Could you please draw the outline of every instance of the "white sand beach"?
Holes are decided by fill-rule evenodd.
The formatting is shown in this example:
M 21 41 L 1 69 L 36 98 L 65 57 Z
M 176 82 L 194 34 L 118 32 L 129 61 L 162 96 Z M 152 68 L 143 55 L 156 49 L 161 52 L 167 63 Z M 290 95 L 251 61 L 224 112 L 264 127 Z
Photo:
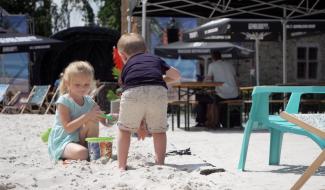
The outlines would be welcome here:
M 117 168 L 116 153 L 116 139 L 113 143 L 113 158 L 108 161 L 106 160 L 75 162 L 68 164 L 59 163 L 55 164 L 50 161 L 47 151 L 47 145 L 41 141 L 40 134 L 53 124 L 54 115 L 0 115 L 0 190 L 15 189 L 93 189 L 138 190 L 148 189 L 167 190 L 209 190 L 228 190 L 232 189 L 237 190 L 282 190 L 289 189 L 320 152 L 319 147 L 309 139 L 304 137 L 290 134 L 284 136 L 280 166 L 268 166 L 269 135 L 267 131 L 252 133 L 245 171 L 240 173 L 237 169 L 243 134 L 243 130 L 206 130 L 199 128 L 192 128 L 191 132 L 180 129 L 168 130 L 168 144 L 167 151 L 179 150 L 190 148 L 192 155 L 167 155 L 165 166 L 158 166 L 154 165 L 152 138 L 148 138 L 144 141 L 139 141 L 135 138 L 132 139 L 128 162 L 129 170 L 121 173 Z M 325 168 L 324 163 L 319 171 L 307 181 L 303 189 L 317 190 L 325 188 Z M 219 172 L 201 176 L 200 171 L 208 168 L 223 168 L 225 172 Z M 101 127 L 101 136 L 111 135 L 116 136 L 117 132 L 116 128 L 107 128 Z

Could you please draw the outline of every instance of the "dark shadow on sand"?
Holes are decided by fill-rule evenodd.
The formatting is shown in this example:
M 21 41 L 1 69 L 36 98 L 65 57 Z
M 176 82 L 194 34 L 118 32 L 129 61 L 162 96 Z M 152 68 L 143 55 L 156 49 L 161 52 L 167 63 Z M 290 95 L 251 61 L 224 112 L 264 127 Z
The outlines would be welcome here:
M 245 172 L 264 172 L 281 173 L 291 173 L 299 175 L 301 175 L 305 172 L 308 167 L 309 166 L 295 165 L 280 165 L 278 166 L 283 166 L 284 168 L 274 170 L 266 171 L 268 170 L 263 171 L 251 170 L 245 170 Z M 325 166 L 321 166 L 315 173 L 313 176 L 325 176 Z
M 174 130 L 177 131 L 182 131 L 190 133 L 200 132 L 204 131 L 206 132 L 217 133 L 221 134 L 220 133 L 240 134 L 244 133 L 244 129 L 246 129 L 241 127 L 229 128 L 222 128 L 214 129 L 216 128 L 199 127 L 192 126 L 191 125 L 190 130 L 185 130 L 184 127 L 178 128 Z M 257 130 L 254 130 L 253 133 L 268 133 L 270 132 L 266 129 L 261 129 Z M 169 130 L 171 130 L 170 128 Z
M 199 170 L 202 167 L 206 167 L 210 165 L 207 163 L 199 163 L 197 164 L 179 164 L 181 165 L 175 164 L 165 164 L 165 166 L 172 167 L 182 171 L 190 172 L 188 173 L 195 171 L 195 170 Z

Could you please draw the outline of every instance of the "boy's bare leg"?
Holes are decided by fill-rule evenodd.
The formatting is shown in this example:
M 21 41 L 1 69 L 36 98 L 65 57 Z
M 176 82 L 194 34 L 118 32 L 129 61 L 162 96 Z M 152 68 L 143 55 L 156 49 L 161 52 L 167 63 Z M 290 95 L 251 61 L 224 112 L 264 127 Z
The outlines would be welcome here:
M 90 137 L 98 137 L 99 135 L 99 122 L 90 121 L 86 123 L 85 123 L 83 127 L 81 129 L 79 135 L 80 140 L 80 144 L 86 147 L 87 147 L 86 145 L 85 138 Z
M 141 140 L 142 139 L 143 141 L 148 134 L 148 130 L 147 132 L 145 120 L 142 120 L 140 126 L 137 131 L 138 139 L 139 140 Z
M 130 139 L 131 133 L 127 131 L 119 129 L 118 144 L 118 166 L 120 170 L 126 170 L 127 160 L 130 143 Z
M 165 164 L 164 163 L 166 150 L 167 139 L 165 131 L 164 133 L 154 133 L 152 134 L 153 138 L 155 153 L 156 158 L 155 159 L 156 164 L 161 165 Z

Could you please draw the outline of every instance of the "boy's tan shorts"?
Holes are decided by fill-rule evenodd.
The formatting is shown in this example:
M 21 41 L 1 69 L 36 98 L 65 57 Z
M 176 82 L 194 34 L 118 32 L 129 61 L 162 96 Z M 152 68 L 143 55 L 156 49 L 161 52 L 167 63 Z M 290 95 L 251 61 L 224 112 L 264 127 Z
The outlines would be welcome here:
M 132 132 L 136 132 L 140 125 L 142 120 L 145 119 L 147 126 L 148 131 L 152 133 L 161 133 L 167 131 L 167 104 L 168 106 L 167 89 L 162 86 L 141 86 L 128 89 L 122 93 L 120 105 L 119 119 L 117 123 L 120 129 L 125 130 Z

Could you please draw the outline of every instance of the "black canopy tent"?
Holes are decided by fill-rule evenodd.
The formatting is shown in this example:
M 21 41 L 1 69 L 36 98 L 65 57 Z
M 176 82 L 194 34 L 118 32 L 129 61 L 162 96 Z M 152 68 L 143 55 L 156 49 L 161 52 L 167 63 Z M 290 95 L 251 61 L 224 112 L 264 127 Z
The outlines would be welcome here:
M 46 50 L 50 49 L 61 44 L 63 42 L 62 41 L 45 37 L 36 35 L 17 33 L 13 33 L 6 31 L 8 30 L 1 29 L 0 34 L 0 54 L 10 53 L 27 52 Z
M 263 35 L 261 36 L 262 40 L 272 41 L 279 40 L 280 34 L 282 30 L 282 26 L 280 22 L 275 20 L 257 19 L 236 19 L 224 18 L 222 19 L 216 19 L 201 25 L 195 28 L 188 30 L 183 33 L 183 40 L 191 42 L 192 41 L 249 41 L 254 40 L 248 34 L 258 33 Z
M 239 59 L 250 58 L 253 52 L 253 50 L 248 49 L 232 43 L 226 42 L 185 42 L 177 41 L 179 42 L 174 42 L 167 45 L 163 45 L 155 47 L 155 54 L 159 56 L 170 58 L 177 58 L 179 57 L 187 59 L 193 59 L 197 58 L 201 56 L 210 56 L 211 51 L 218 50 L 222 55 L 223 59 Z
M 91 63 L 95 70 L 95 78 L 104 81 L 114 81 L 111 70 L 113 66 L 112 51 L 113 46 L 115 46 L 120 35 L 118 31 L 102 27 L 72 27 L 61 31 L 53 35 L 52 38 L 64 41 L 64 45 L 58 50 L 52 51 L 48 51 L 43 54 L 38 55 L 36 64 L 33 65 L 33 69 L 34 77 L 31 83 L 53 84 L 65 67 L 71 62 L 77 60 L 83 60 Z
M 252 57 L 253 52 L 252 50 L 242 47 L 232 43 L 226 42 L 183 42 L 177 41 L 179 42 L 174 42 L 167 45 L 162 45 L 155 48 L 155 54 L 162 57 L 171 58 L 176 58 L 180 57 L 186 59 L 197 59 L 199 58 L 204 60 L 204 74 L 206 74 L 207 70 L 208 58 L 210 57 L 211 51 L 218 50 L 221 54 L 223 59 L 243 59 Z
M 147 16 L 158 16 L 187 17 L 195 17 L 208 20 L 224 18 L 249 19 L 272 19 L 280 21 L 282 25 L 282 37 L 283 61 L 283 83 L 287 83 L 286 70 L 286 56 L 287 22 L 300 19 L 323 21 L 325 20 L 325 4 L 320 2 L 319 0 L 270 0 L 272 1 L 264 0 L 226 0 L 222 1 L 204 0 L 169 0 L 165 1 L 159 0 L 138 0 L 136 5 L 131 3 L 132 16 L 142 16 L 142 20 L 143 28 Z
M 191 42 L 192 41 L 248 41 L 253 40 L 249 34 L 253 34 L 255 33 L 262 34 L 261 40 L 268 41 L 272 41 L 279 40 L 282 36 L 282 24 L 279 20 L 271 19 L 237 19 L 223 18 L 210 21 L 195 28 L 188 30 L 183 33 L 183 40 Z M 325 21 L 317 20 L 310 20 L 300 19 L 287 22 L 286 26 L 287 34 L 287 38 L 293 38 L 298 37 L 302 35 L 318 33 L 325 31 Z
M 176 17 L 195 17 L 205 19 L 230 18 L 242 18 L 246 19 L 250 18 L 261 19 L 284 19 L 288 20 L 305 18 L 308 19 L 319 19 L 325 15 L 324 11 L 325 5 L 318 0 L 240 0 L 225 0 L 221 1 L 209 0 L 136 0 L 138 1 L 130 0 L 132 15 L 135 16 L 142 16 L 142 5 L 146 4 L 146 16 L 155 17 L 171 16 Z
M 15 32 L 9 29 L 4 29 L 0 27 L 0 54 L 28 53 L 27 57 L 28 61 L 27 63 L 29 76 L 28 80 L 29 84 L 33 85 L 30 80 L 33 78 L 34 74 L 31 69 L 35 62 L 35 58 L 37 54 L 43 53 L 47 51 L 56 49 L 62 45 L 63 41 L 50 38 L 42 36 L 22 33 Z M 14 65 L 9 65 L 6 69 L 11 70 L 9 79 L 5 71 L 5 63 L 6 62 L 2 62 L 4 57 L 0 56 L 0 61 L 2 66 L 3 73 L 2 71 L 1 77 L 8 79 L 7 83 L 13 84 L 16 79 L 18 81 L 17 77 L 24 71 L 25 67 L 18 67 Z M 14 59 L 21 59 L 21 57 L 16 55 L 12 56 L 18 56 Z

